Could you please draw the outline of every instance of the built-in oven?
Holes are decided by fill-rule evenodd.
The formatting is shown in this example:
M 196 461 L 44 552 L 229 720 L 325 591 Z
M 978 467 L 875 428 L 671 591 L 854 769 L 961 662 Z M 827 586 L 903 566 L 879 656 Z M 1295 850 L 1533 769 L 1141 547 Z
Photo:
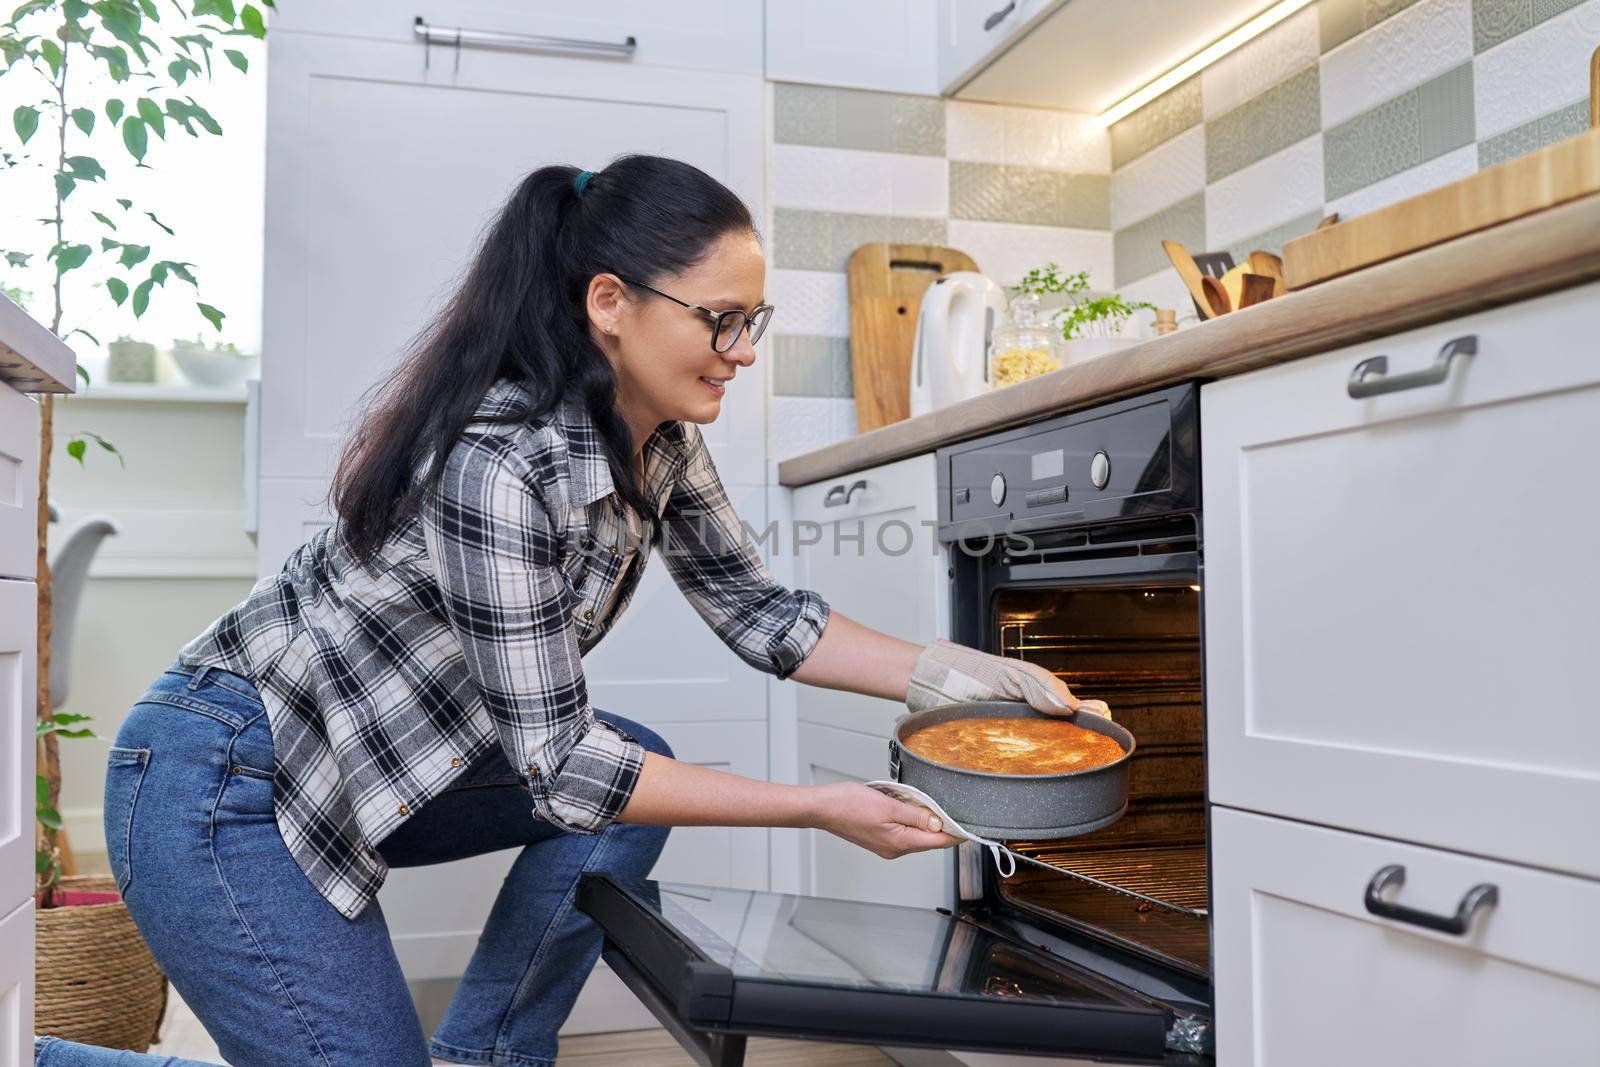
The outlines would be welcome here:
M 1068 840 L 1008 842 L 1027 861 L 1002 878 L 986 851 L 967 844 L 951 851 L 951 909 L 928 909 L 585 875 L 578 904 L 604 928 L 607 963 L 703 1064 L 738 1064 L 747 1034 L 1075 1057 L 1118 1063 L 1210 1064 L 1213 1044 L 1200 619 L 1201 566 L 1197 387 L 1186 384 L 939 448 L 939 537 L 949 564 L 952 641 L 1045 665 L 1081 696 L 1103 698 L 1139 742 L 1129 767 L 1129 807 L 1119 822 Z

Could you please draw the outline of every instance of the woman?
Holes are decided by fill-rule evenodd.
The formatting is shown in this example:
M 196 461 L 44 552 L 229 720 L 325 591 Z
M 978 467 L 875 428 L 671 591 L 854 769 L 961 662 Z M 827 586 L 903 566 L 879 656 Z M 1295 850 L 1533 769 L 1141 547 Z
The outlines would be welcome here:
M 417 342 L 350 443 L 332 483 L 337 518 L 181 651 L 123 722 L 108 762 L 105 815 L 110 864 L 132 914 L 160 964 L 234 1066 L 305 1064 L 552 1064 L 560 1028 L 599 953 L 601 934 L 572 904 L 583 871 L 645 878 L 673 825 L 819 827 L 886 858 L 952 844 L 930 813 L 854 783 L 798 788 L 676 762 L 666 742 L 641 724 L 589 706 L 581 660 L 625 610 L 653 547 L 697 613 L 749 665 L 778 677 L 926 706 L 963 698 L 1024 699 L 1047 712 L 1077 709 L 1069 689 L 1043 669 L 939 641 L 925 648 L 869 629 L 831 610 L 817 593 L 778 586 L 743 533 L 697 427 L 718 417 L 726 382 L 755 362 L 754 344 L 769 319 L 762 249 L 749 211 L 732 192 L 694 166 L 661 157 L 623 156 L 598 173 L 551 165 L 525 177 L 488 231 L 464 284 Z M 428 864 L 519 846 L 452 1005 L 431 1040 L 422 1033 L 375 894 L 390 867 Z M 37 1062 L 58 1065 L 149 1062 L 43 1038 Z

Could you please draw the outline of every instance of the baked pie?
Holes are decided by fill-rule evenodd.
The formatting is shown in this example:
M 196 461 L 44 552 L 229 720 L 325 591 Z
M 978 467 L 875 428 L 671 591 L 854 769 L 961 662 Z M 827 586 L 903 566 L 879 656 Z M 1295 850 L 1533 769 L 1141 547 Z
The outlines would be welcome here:
M 1061 774 L 1087 770 L 1117 761 L 1124 754 L 1121 745 L 1113 738 L 1060 719 L 1024 717 L 973 717 L 949 720 L 918 729 L 902 742 L 905 749 L 926 760 L 958 769 L 1015 775 Z

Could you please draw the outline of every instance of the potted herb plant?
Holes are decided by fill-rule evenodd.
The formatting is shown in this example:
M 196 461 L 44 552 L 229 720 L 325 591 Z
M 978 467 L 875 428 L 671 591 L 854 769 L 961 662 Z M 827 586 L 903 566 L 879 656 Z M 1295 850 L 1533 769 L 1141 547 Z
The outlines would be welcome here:
M 108 344 L 108 356 L 106 375 L 108 381 L 119 382 L 153 383 L 157 380 L 157 350 L 152 343 L 135 340 L 125 334 Z
M 1139 339 L 1124 336 L 1129 320 L 1139 309 L 1154 309 L 1154 305 L 1144 301 L 1129 300 L 1116 293 L 1093 295 L 1087 270 L 1063 276 L 1057 263 L 1051 262 L 1042 267 L 1030 270 L 1015 289 L 1021 294 L 1034 294 L 1041 297 L 1059 293 L 1065 302 L 1049 316 L 1051 323 L 1059 330 L 1062 340 L 1057 349 L 1063 365 L 1080 362 L 1137 343 Z
M 187 380 L 197 386 L 212 388 L 226 388 L 238 385 L 256 364 L 256 356 L 241 352 L 233 342 L 210 344 L 198 333 L 194 340 L 175 339 L 171 351 L 173 359 Z

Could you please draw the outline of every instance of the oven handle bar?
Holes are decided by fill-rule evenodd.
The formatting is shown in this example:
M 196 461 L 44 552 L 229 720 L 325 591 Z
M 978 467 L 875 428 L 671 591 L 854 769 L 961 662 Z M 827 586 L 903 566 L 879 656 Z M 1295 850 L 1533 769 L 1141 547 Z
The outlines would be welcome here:
M 1444 345 L 1432 366 L 1426 369 L 1392 377 L 1387 377 L 1388 359 L 1386 355 L 1373 356 L 1359 362 L 1353 369 L 1347 385 L 1348 395 L 1354 400 L 1446 382 L 1455 355 L 1476 355 L 1477 341 L 1476 335 L 1467 335 L 1450 340 Z
M 1459 936 L 1466 935 L 1473 916 L 1479 909 L 1497 904 L 1499 891 L 1495 885 L 1486 883 L 1477 885 L 1468 890 L 1461 900 L 1454 916 L 1440 915 L 1386 901 L 1380 896 L 1386 888 L 1392 885 L 1399 889 L 1405 882 L 1405 869 L 1403 865 L 1394 864 L 1382 868 L 1373 876 L 1366 889 L 1365 906 L 1370 913 L 1396 921 Z

